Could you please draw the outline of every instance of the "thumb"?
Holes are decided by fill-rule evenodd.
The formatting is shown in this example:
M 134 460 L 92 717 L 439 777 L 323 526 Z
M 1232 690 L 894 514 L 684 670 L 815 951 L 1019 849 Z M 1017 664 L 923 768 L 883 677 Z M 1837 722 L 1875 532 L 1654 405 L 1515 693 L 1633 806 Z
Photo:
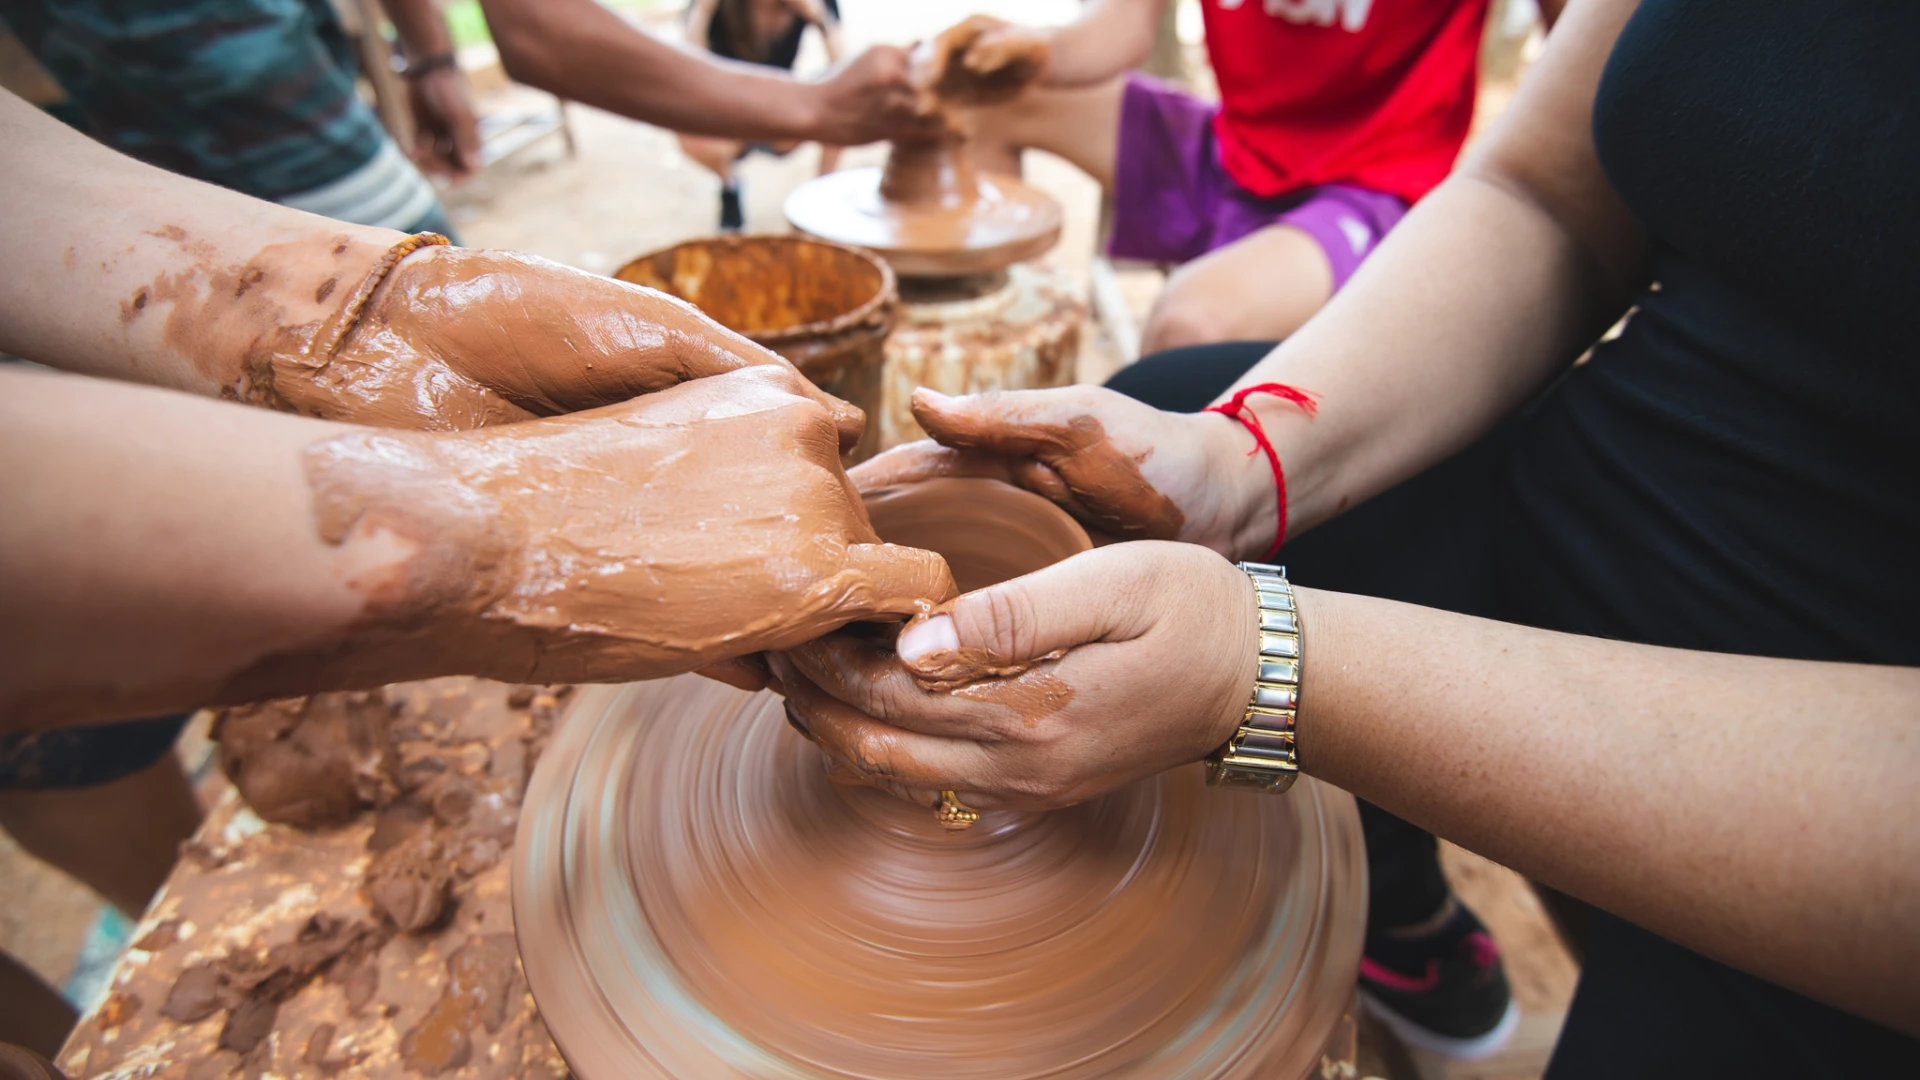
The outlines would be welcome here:
M 1037 572 L 961 596 L 909 624 L 896 641 L 895 652 L 922 682 L 958 684 L 1013 672 L 1062 650 L 1094 642 L 1132 639 L 1146 630 L 1139 604 L 1131 599 L 1142 594 L 1127 581 L 1139 575 L 1134 551 L 1145 544 L 1119 544 L 1082 553 Z
M 949 447 L 985 449 L 1011 456 L 1031 456 L 1043 449 L 1060 449 L 1059 422 L 1049 420 L 1054 399 L 1045 391 L 1006 391 L 951 397 L 923 387 L 913 391 L 910 408 L 916 421 L 936 441 Z
M 865 584 L 862 588 L 851 590 L 842 598 L 838 613 L 856 618 L 874 615 L 915 615 L 927 611 L 930 606 L 954 596 L 958 591 L 945 559 L 935 552 L 892 544 L 851 544 L 846 548 L 845 569 Z

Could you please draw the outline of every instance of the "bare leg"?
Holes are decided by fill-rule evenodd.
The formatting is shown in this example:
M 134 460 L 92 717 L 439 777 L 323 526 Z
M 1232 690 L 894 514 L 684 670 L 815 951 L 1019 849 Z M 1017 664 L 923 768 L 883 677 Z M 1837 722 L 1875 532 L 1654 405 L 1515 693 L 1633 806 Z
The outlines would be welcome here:
M 1231 340 L 1278 340 L 1288 337 L 1331 298 L 1333 272 L 1319 244 L 1307 233 L 1286 225 L 1273 225 L 1187 263 L 1171 273 L 1142 331 L 1142 350 L 1148 352 L 1175 347 Z
M 171 870 L 181 843 L 189 839 L 201 820 L 201 811 L 177 757 L 171 751 L 145 770 L 109 783 L 85 788 L 0 791 L 0 825 L 28 852 L 85 883 L 132 918 L 138 919 Z
M 26 1047 L 50 1059 L 55 1056 L 77 1019 L 75 1011 L 63 998 L 32 971 L 4 952 L 0 952 L 0 1041 Z
M 739 141 L 701 136 L 680 134 L 677 136 L 680 147 L 687 157 L 706 168 L 720 178 L 724 185 L 733 181 L 733 166 L 743 146 Z
M 842 151 L 841 147 L 824 144 L 820 144 L 819 174 L 824 175 L 836 171 L 839 159 Z
M 1068 90 L 1034 90 L 1007 104 L 975 111 L 975 161 L 982 170 L 1020 175 L 1020 151 L 1033 147 L 1062 157 L 1090 175 L 1105 188 L 1112 189 L 1124 81 L 1116 80 L 1096 87 Z

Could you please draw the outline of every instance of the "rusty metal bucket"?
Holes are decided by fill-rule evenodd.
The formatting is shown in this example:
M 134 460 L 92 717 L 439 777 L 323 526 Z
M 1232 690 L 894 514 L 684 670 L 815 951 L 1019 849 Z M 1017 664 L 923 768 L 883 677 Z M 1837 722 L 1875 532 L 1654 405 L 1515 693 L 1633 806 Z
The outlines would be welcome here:
M 642 256 L 615 271 L 615 278 L 668 292 L 695 305 L 716 321 L 783 356 L 819 387 L 861 408 L 867 414 L 867 427 L 849 462 L 869 457 L 880 447 L 885 342 L 894 325 L 898 306 L 897 281 L 887 263 L 860 249 L 799 236 L 757 235 L 697 239 Z

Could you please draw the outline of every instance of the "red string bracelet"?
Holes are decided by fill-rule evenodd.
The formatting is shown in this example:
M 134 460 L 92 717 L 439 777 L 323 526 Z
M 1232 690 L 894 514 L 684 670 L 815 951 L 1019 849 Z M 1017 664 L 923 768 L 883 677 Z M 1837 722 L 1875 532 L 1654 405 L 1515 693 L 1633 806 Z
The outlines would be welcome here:
M 1253 394 L 1269 394 L 1293 403 L 1309 416 L 1316 414 L 1319 395 L 1284 384 L 1264 383 L 1247 387 L 1238 391 L 1225 403 L 1208 407 L 1205 411 L 1216 412 L 1234 419 L 1248 429 L 1256 441 L 1256 449 L 1248 451 L 1248 457 L 1258 451 L 1264 451 L 1271 465 L 1277 497 L 1277 513 L 1278 519 L 1275 540 L 1261 561 L 1271 560 L 1277 555 L 1285 538 L 1288 510 L 1285 480 L 1280 460 L 1265 432 L 1257 414 L 1245 402 Z

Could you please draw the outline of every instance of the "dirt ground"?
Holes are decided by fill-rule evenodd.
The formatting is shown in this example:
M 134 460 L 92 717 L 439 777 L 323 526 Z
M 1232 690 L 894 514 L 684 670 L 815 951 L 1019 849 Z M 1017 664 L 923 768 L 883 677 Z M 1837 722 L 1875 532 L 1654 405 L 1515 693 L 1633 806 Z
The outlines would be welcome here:
M 717 218 L 717 181 L 681 155 L 669 133 L 586 107 L 567 107 L 576 151 L 569 156 L 560 138 L 545 139 L 445 195 L 464 244 L 520 249 L 596 272 L 608 272 L 637 255 L 712 231 Z M 1522 1029 L 1523 1051 L 1478 1068 L 1450 1067 L 1428 1060 L 1401 1063 L 1369 1062 L 1373 1071 L 1395 1075 L 1536 1077 L 1577 978 L 1577 968 L 1554 936 L 1536 900 L 1512 872 L 1454 848 L 1447 850 L 1444 861 L 1464 898 L 1493 926 L 1506 951 L 1519 999 L 1531 1026 Z M 88 890 L 25 854 L 0 833 L 0 945 L 58 986 L 65 984 L 101 904 Z M 978 10 L 1034 24 L 1066 21 L 1079 8 L 1075 0 L 914 0 L 841 0 L 850 46 L 915 40 Z M 1028 181 L 1058 199 L 1066 211 L 1062 242 L 1045 258 L 1084 284 L 1096 250 L 1099 188 L 1063 161 L 1036 154 L 1028 156 Z M 780 204 L 789 191 L 817 171 L 817 148 L 808 146 L 782 158 L 756 153 L 741 165 L 748 231 L 784 231 Z M 482 48 L 462 52 L 488 110 L 542 110 L 553 104 L 546 94 L 505 85 Z M 1489 63 L 1475 130 L 1483 129 L 1510 97 L 1520 63 L 1518 45 L 1510 41 Z M 1082 382 L 1101 382 L 1119 363 L 1111 343 L 1090 322 L 1078 371 Z M 1128 308 L 1142 319 L 1160 284 L 1156 270 L 1121 268 L 1118 279 Z M 1190 11 L 1182 19 L 1185 53 L 1202 89 L 1210 84 L 1197 41 L 1197 22 Z M 642 18 L 647 29 L 671 38 L 679 33 L 676 16 L 658 12 Z M 866 146 L 845 152 L 843 166 L 879 163 L 884 149 Z M 821 66 L 824 58 L 811 38 L 801 58 L 802 71 Z

